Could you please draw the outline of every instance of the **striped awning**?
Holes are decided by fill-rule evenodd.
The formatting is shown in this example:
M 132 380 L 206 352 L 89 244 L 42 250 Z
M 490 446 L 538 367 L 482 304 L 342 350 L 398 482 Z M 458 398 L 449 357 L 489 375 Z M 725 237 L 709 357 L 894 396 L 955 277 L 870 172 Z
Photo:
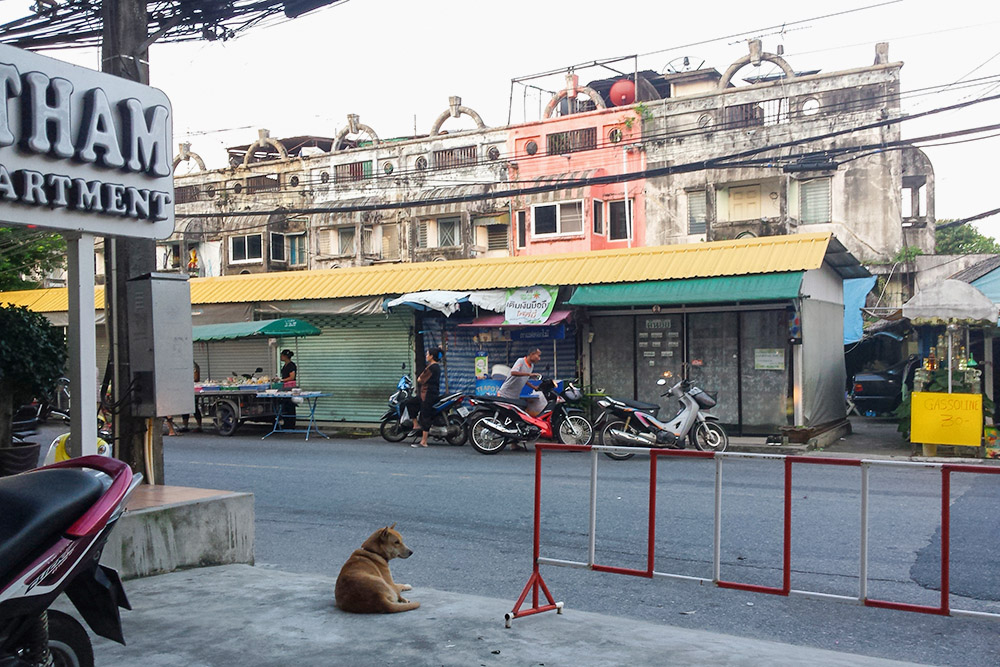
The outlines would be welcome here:
M 533 194 L 528 196 L 528 200 L 533 204 L 582 199 L 588 195 L 588 186 L 579 186 L 564 189 Z M 562 182 L 569 183 L 607 174 L 605 169 L 598 169 L 582 170 L 542 176 L 533 181 L 534 186 L 548 186 Z
M 484 198 L 495 189 L 495 183 L 488 184 L 472 184 L 437 187 L 415 192 L 409 199 L 414 201 L 441 200 L 440 203 L 417 205 L 405 210 L 408 216 L 414 218 L 458 214 L 468 211 L 474 214 L 486 214 L 507 211 L 509 204 L 509 199 Z

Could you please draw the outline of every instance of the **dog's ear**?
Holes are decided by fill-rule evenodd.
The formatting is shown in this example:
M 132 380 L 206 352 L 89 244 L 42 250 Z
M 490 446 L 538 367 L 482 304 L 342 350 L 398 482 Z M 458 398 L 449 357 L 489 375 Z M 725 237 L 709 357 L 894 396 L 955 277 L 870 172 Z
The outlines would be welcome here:
M 395 521 L 391 526 L 387 527 L 390 529 L 395 529 L 396 523 Z

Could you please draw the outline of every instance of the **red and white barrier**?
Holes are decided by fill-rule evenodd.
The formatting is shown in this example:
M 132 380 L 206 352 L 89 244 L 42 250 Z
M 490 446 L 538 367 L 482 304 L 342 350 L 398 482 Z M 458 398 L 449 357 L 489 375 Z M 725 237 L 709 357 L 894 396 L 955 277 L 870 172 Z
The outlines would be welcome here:
M 873 607 L 951 616 L 965 616 L 1000 619 L 1000 614 L 951 608 L 949 583 L 950 553 L 950 486 L 952 473 L 1000 474 L 1000 467 L 987 465 L 970 465 L 941 463 L 797 456 L 727 452 L 722 453 L 682 450 L 630 448 L 626 451 L 649 454 L 649 492 L 647 558 L 645 569 L 619 567 L 595 563 L 598 455 L 604 451 L 623 451 L 620 447 L 593 445 L 586 446 L 538 443 L 535 448 L 535 473 L 533 563 L 532 574 L 512 610 L 505 615 L 506 627 L 510 627 L 513 619 L 553 610 L 562 613 L 563 603 L 554 600 L 539 571 L 540 565 L 560 566 L 649 578 L 667 578 L 714 585 L 723 588 L 786 596 L 793 596 L 852 603 Z M 936 606 L 913 604 L 868 598 L 869 472 L 875 467 L 939 469 L 941 473 L 941 582 L 940 603 Z M 857 597 L 791 589 L 792 471 L 795 464 L 857 467 L 861 469 L 861 500 L 859 590 Z M 783 464 L 784 482 L 782 586 L 765 586 L 721 579 L 722 468 L 725 459 L 774 460 Z M 712 579 L 655 571 L 655 551 L 657 461 L 662 457 L 715 459 L 714 541 Z M 541 521 L 542 455 L 545 450 L 561 452 L 590 452 L 591 464 L 588 560 L 583 562 L 546 558 L 540 555 Z M 531 592 L 531 607 L 523 606 Z

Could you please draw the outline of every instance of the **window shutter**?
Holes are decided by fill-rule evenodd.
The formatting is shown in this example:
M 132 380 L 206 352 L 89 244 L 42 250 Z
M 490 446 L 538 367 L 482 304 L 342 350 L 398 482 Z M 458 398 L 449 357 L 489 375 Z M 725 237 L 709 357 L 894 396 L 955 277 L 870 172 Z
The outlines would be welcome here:
M 826 223 L 831 221 L 831 178 L 820 178 L 800 183 L 800 221 L 804 224 Z
M 424 248 L 428 247 L 428 224 L 425 220 L 418 223 L 418 230 L 417 247 Z
M 507 250 L 507 246 L 508 236 L 507 232 L 508 228 L 507 225 L 499 225 L 496 224 L 487 226 L 487 250 Z
M 583 202 L 573 202 L 571 203 L 565 203 L 560 205 L 559 233 L 578 233 L 583 231 Z
M 687 196 L 688 208 L 688 234 L 701 234 L 707 232 L 707 217 L 706 192 L 702 190 L 698 191 L 689 192 Z

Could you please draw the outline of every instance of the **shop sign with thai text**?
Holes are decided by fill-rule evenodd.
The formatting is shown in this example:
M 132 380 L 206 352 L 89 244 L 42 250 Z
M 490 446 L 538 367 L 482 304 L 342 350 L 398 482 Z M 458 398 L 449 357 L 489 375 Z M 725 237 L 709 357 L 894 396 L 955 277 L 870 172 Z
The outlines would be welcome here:
M 5 45 L 0 47 L 0 224 L 145 238 L 167 238 L 174 228 L 174 204 L 171 147 L 171 106 L 165 93 L 154 88 Z
M 505 316 L 504 325 L 522 325 L 545 324 L 553 309 L 558 292 L 558 287 L 547 287 L 535 286 L 526 288 L 520 288 L 507 291 L 507 297 L 505 305 Z

